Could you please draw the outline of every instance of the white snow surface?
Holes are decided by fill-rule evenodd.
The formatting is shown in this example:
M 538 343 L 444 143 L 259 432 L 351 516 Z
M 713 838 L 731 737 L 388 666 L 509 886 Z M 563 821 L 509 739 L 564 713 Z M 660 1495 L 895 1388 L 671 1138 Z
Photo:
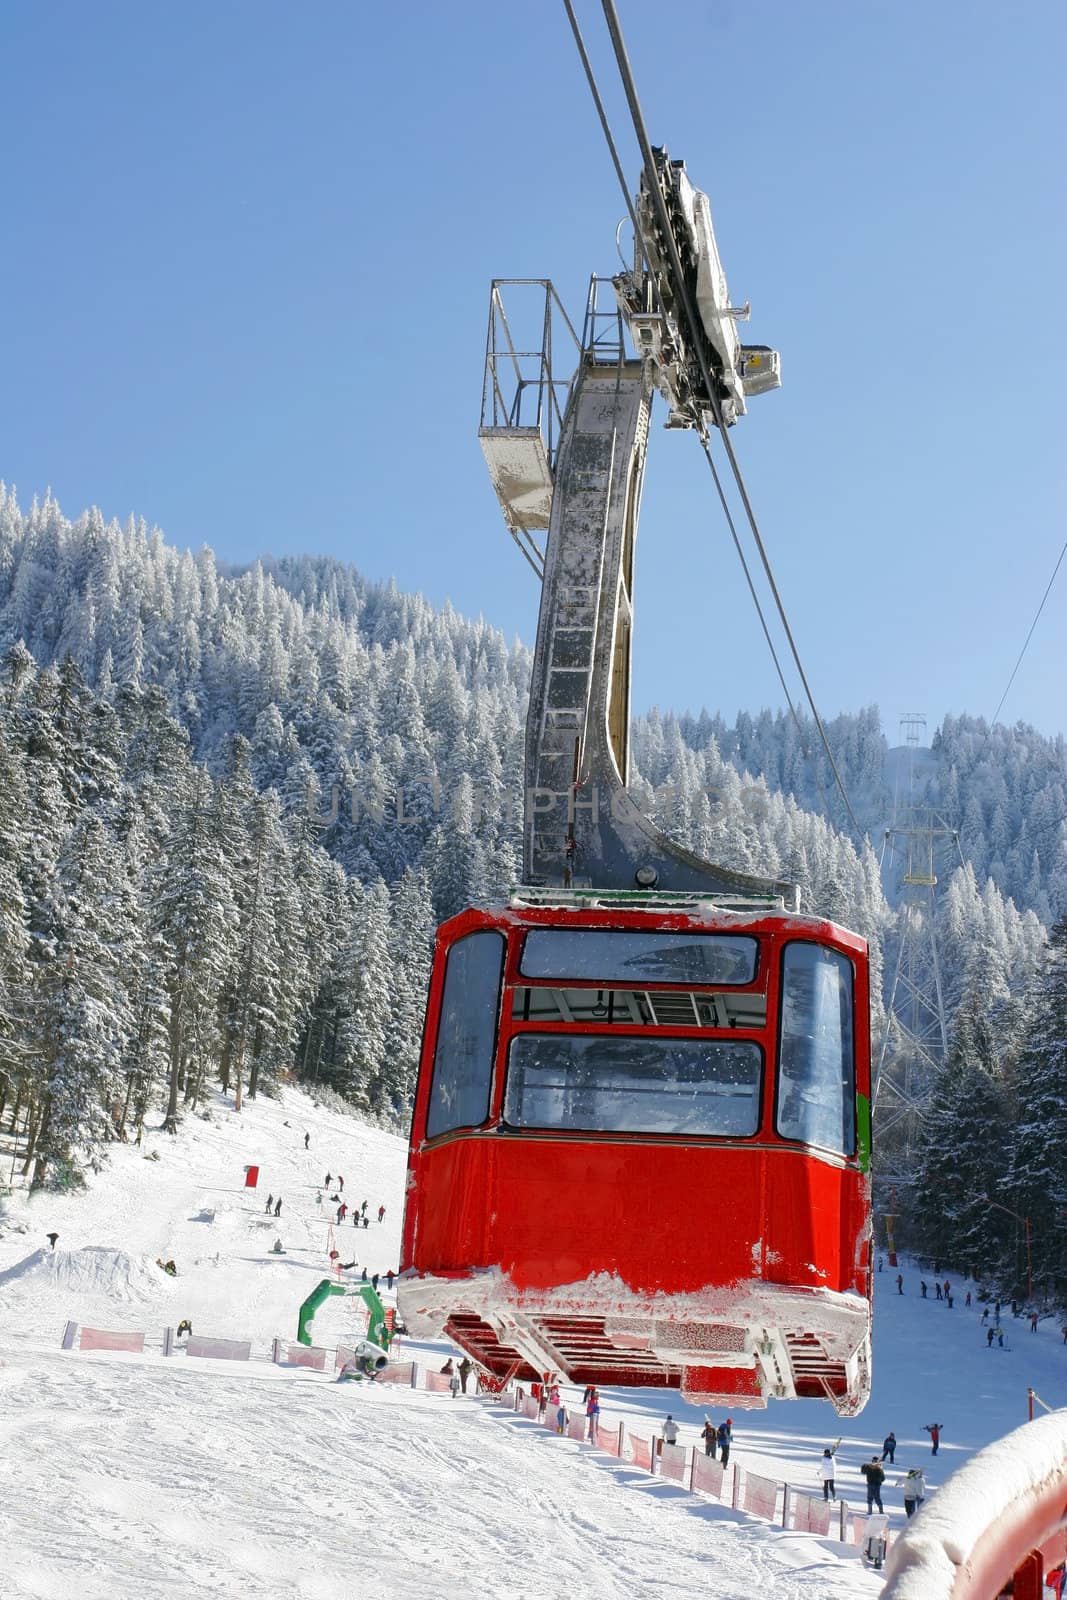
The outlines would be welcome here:
M 397 1267 L 405 1164 L 404 1141 L 286 1091 L 281 1101 L 249 1102 L 239 1116 L 217 1101 L 208 1120 L 189 1118 L 179 1140 L 152 1133 L 141 1149 L 117 1146 L 110 1165 L 81 1195 L 14 1197 L 0 1209 L 0 1423 L 4 1468 L 0 1600 L 152 1600 L 156 1597 L 304 1600 L 386 1594 L 408 1600 L 509 1595 L 509 1600 L 699 1594 L 703 1600 L 815 1600 L 880 1594 L 882 1581 L 836 1540 L 783 1531 L 554 1435 L 483 1398 L 441 1396 L 394 1386 L 336 1385 L 320 1373 L 270 1364 L 270 1339 L 295 1340 L 297 1308 L 326 1272 L 332 1205 L 315 1201 L 327 1169 L 351 1206 L 368 1199 L 370 1229 L 333 1228 L 341 1257 L 380 1272 Z M 1028 1384 L 1051 1406 L 1067 1406 L 1067 1349 L 1052 1318 L 1035 1333 L 1007 1316 L 1009 1349 L 991 1350 L 953 1270 L 955 1306 L 919 1298 L 919 1273 L 905 1263 L 903 1296 L 887 1266 L 876 1280 L 873 1400 L 859 1418 L 839 1420 L 828 1403 L 790 1402 L 734 1417 L 734 1457 L 744 1468 L 817 1495 L 819 1457 L 838 1436 L 838 1489 L 856 1510 L 865 1506 L 859 1469 L 893 1428 L 899 1444 L 884 1495 L 895 1533 L 904 1525 L 898 1480 L 911 1464 L 925 1467 L 931 1510 L 941 1483 L 978 1450 L 1025 1421 Z M 602 1391 L 601 1428 L 623 1421 L 646 1438 L 673 1413 L 684 1445 L 696 1445 L 705 1414 L 668 1391 Z M 197 1334 L 253 1340 L 248 1364 L 161 1355 L 162 1329 L 190 1316 Z M 147 1332 L 145 1355 L 60 1350 L 66 1320 L 86 1326 Z M 315 1343 L 332 1345 L 363 1329 L 354 1302 L 335 1296 L 315 1317 Z M 448 1347 L 407 1342 L 400 1357 L 439 1368 Z M 926 1422 L 944 1423 L 940 1455 L 931 1458 Z M 264 1214 L 267 1192 L 284 1199 L 281 1219 Z M 245 1163 L 261 1166 L 257 1190 L 243 1187 Z M 176 1260 L 176 1280 L 158 1271 L 155 1258 Z M 44 1235 L 59 1233 L 54 1255 Z

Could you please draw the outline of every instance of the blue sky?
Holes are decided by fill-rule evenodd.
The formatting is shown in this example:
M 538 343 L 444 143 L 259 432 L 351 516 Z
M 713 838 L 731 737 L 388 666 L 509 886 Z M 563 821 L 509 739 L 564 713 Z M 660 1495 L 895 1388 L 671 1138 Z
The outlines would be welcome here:
M 549 276 L 578 320 L 590 272 L 612 273 L 622 202 L 560 3 L 292 4 L 284 0 L 189 0 L 165 7 L 136 0 L 4 0 L 0 157 L 6 238 L 0 251 L 0 473 L 27 500 L 50 484 L 69 516 L 94 503 L 108 516 L 144 515 L 178 545 L 207 543 L 230 562 L 293 551 L 325 552 L 533 640 L 537 583 L 506 535 L 476 441 L 490 278 Z M 783 390 L 756 402 L 733 434 L 818 702 L 825 715 L 876 701 L 893 738 L 901 711 L 993 713 L 1064 538 L 1067 182 L 1062 86 L 1067 10 L 1058 0 L 707 0 L 617 1 L 650 131 L 709 193 L 732 298 L 754 306 L 745 337 L 782 350 Z M 654 429 L 639 543 L 635 707 L 757 709 L 783 700 L 694 438 Z M 1067 573 L 1062 571 L 1002 715 L 1062 731 Z M 629 172 L 638 166 L 597 3 L 577 6 Z

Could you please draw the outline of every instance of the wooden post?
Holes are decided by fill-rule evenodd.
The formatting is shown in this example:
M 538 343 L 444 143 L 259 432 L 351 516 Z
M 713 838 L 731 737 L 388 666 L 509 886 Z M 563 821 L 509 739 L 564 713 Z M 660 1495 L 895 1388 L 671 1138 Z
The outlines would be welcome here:
M 66 1324 L 62 1340 L 62 1349 L 69 1350 L 73 1349 L 77 1335 L 78 1329 L 78 1323 L 69 1320 Z
M 783 1485 L 783 1498 L 782 1525 L 783 1530 L 787 1530 L 789 1526 L 789 1515 L 791 1492 L 791 1486 L 787 1483 Z
M 618 1432 L 618 1455 L 620 1462 L 625 1459 L 624 1453 L 625 1439 L 626 1435 L 624 1422 L 620 1422 Z

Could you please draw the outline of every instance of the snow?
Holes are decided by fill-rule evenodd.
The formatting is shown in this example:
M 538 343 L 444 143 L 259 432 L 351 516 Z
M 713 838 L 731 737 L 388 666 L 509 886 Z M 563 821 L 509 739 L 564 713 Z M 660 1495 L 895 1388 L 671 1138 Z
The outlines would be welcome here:
M 0 1221 L 0 1429 L 5 1461 L 3 1600 L 144 1600 L 145 1595 L 283 1600 L 387 1591 L 397 1597 L 607 1597 L 671 1591 L 721 1600 L 772 1594 L 779 1600 L 878 1595 L 882 1580 L 835 1540 L 782 1531 L 542 1429 L 492 1402 L 392 1387 L 337 1385 L 319 1373 L 269 1363 L 271 1338 L 295 1339 L 297 1308 L 326 1273 L 332 1206 L 314 1204 L 325 1171 L 344 1173 L 344 1199 L 369 1202 L 370 1229 L 333 1228 L 341 1255 L 382 1273 L 398 1264 L 404 1169 L 404 1141 L 286 1092 L 281 1102 L 248 1102 L 240 1116 L 216 1103 L 209 1120 L 191 1118 L 177 1141 L 152 1133 L 142 1149 L 116 1146 L 111 1166 L 84 1193 L 11 1198 Z M 1008 1350 L 989 1350 L 962 1281 L 953 1308 L 918 1296 L 918 1274 L 904 1264 L 904 1296 L 888 1270 L 877 1276 L 873 1399 L 861 1417 L 839 1421 L 828 1404 L 789 1402 L 735 1418 L 734 1458 L 748 1471 L 818 1494 L 818 1458 L 839 1433 L 838 1487 L 856 1510 L 864 1506 L 858 1469 L 893 1428 L 900 1442 L 884 1498 L 895 1532 L 904 1525 L 898 1481 L 912 1464 L 925 1467 L 932 1512 L 940 1484 L 975 1452 L 1025 1420 L 1028 1384 L 1051 1406 L 1067 1405 L 1067 1352 L 1053 1323 L 1011 1325 Z M 704 1413 L 668 1391 L 603 1391 L 601 1430 L 623 1420 L 646 1439 L 671 1411 L 687 1447 L 696 1444 Z M 253 1340 L 248 1363 L 161 1355 L 162 1329 L 190 1316 L 197 1335 Z M 146 1331 L 146 1354 L 60 1350 L 66 1320 L 90 1326 Z M 315 1317 L 314 1343 L 330 1346 L 363 1330 L 354 1302 L 337 1296 Z M 401 1357 L 439 1368 L 446 1347 L 407 1342 Z M 940 1455 L 932 1459 L 924 1423 L 945 1423 Z M 284 1197 L 281 1219 L 264 1214 L 266 1192 Z M 243 1188 L 245 1164 L 261 1166 L 258 1190 Z M 156 1258 L 176 1260 L 176 1280 L 158 1271 Z M 287 1254 L 268 1254 L 280 1234 Z M 54 1255 L 43 1236 L 59 1233 Z

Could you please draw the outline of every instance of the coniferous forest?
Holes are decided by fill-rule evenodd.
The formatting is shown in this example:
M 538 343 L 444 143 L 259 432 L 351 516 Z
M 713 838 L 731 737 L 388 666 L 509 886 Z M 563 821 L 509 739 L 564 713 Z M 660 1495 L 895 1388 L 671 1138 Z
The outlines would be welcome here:
M 434 924 L 467 904 L 503 897 L 520 875 L 524 721 L 530 654 L 488 626 L 363 579 L 349 565 L 304 557 L 227 570 L 208 551 L 179 552 L 143 523 L 107 524 L 96 510 L 68 522 L 50 496 L 24 512 L 0 485 L 0 1126 L 14 1133 L 18 1168 L 37 1185 L 68 1185 L 105 1159 L 109 1141 L 137 1138 L 147 1118 L 176 1132 L 210 1087 L 226 1090 L 236 1105 L 292 1076 L 398 1129 L 407 1124 Z M 1018 1221 L 983 1196 L 1032 1221 L 1032 1265 L 1041 1293 L 1066 1304 L 1067 1119 L 1067 768 L 1062 741 L 957 716 L 936 729 L 923 769 L 921 797 L 959 831 L 960 854 L 938 890 L 937 933 L 952 1048 L 933 1091 L 907 1223 L 914 1242 L 1021 1293 L 1027 1285 Z M 829 721 L 829 737 L 867 838 L 850 838 L 806 725 L 770 711 L 736 717 L 651 713 L 634 723 L 635 786 L 662 827 L 701 854 L 730 867 L 799 881 L 805 906 L 854 928 L 871 941 L 876 1039 L 900 921 L 893 881 L 875 853 L 893 809 L 890 745 L 874 707 Z

